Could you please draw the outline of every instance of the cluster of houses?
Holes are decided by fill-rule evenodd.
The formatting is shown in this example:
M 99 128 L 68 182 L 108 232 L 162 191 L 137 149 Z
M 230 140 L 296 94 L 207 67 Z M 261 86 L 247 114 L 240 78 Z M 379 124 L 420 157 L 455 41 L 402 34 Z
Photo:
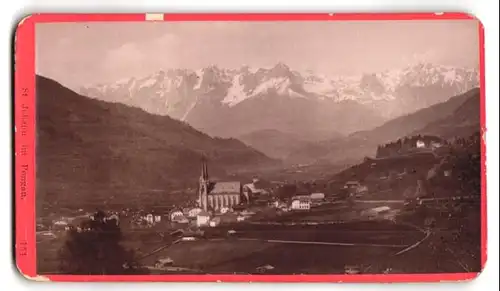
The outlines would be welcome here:
M 285 212 L 290 211 L 307 211 L 316 206 L 318 206 L 326 202 L 325 195 L 324 193 L 313 193 L 309 195 L 297 195 L 292 197 L 286 201 L 282 201 L 276 200 L 271 202 L 270 205 Z
M 97 212 L 97 213 L 82 215 L 74 217 L 64 217 L 61 219 L 53 222 L 53 226 L 48 229 L 54 230 L 63 229 L 67 231 L 72 230 L 79 232 L 83 232 L 92 230 L 92 223 L 96 221 L 107 223 L 111 223 L 119 225 L 120 221 L 119 214 L 116 212 L 105 213 L 103 212 Z
M 162 221 L 161 216 L 162 215 L 155 215 L 150 213 L 142 217 L 142 220 L 146 222 L 147 224 L 152 225 L 153 225 Z
M 247 220 L 257 213 L 252 210 L 255 206 L 250 204 L 246 207 L 239 207 L 236 205 L 232 207 L 223 206 L 217 210 L 212 209 L 208 210 L 205 210 L 200 207 L 188 208 L 181 210 L 173 210 L 169 215 L 169 221 L 173 223 L 199 227 L 215 227 L 225 222 L 242 222 Z M 276 200 L 270 201 L 266 207 L 272 207 L 284 212 L 293 211 L 307 211 L 317 205 L 320 205 L 325 202 L 325 193 L 313 193 L 309 195 L 299 195 L 292 197 L 286 201 L 282 201 Z
M 130 218 L 129 223 L 130 221 L 130 226 L 133 228 L 149 228 L 154 226 L 162 221 L 162 215 L 161 215 L 154 213 L 139 211 L 140 212 L 122 214 L 123 216 L 128 217 Z
M 184 211 L 178 210 L 172 211 L 170 215 L 170 220 L 172 223 L 200 227 L 215 227 L 226 221 L 229 222 L 238 222 L 245 221 L 256 213 L 248 210 L 249 209 L 237 210 L 233 208 L 225 207 L 216 212 L 217 211 L 206 211 L 198 207 L 195 208 L 189 209 Z

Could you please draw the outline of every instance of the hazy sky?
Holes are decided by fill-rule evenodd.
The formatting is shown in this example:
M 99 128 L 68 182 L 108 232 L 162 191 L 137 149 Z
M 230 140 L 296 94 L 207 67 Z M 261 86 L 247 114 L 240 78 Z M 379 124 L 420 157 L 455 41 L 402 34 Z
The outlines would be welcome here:
M 36 44 L 37 73 L 53 79 L 73 88 L 87 84 L 114 81 L 124 78 L 145 76 L 161 69 L 176 68 L 198 69 L 211 64 L 231 68 L 239 67 L 244 64 L 257 67 L 270 66 L 280 61 L 297 70 L 310 70 L 327 74 L 356 74 L 403 67 L 409 64 L 424 61 L 447 65 L 477 67 L 479 62 L 478 23 L 474 20 L 435 21 L 296 22 L 180 22 L 95 23 L 38 24 L 36 28 Z

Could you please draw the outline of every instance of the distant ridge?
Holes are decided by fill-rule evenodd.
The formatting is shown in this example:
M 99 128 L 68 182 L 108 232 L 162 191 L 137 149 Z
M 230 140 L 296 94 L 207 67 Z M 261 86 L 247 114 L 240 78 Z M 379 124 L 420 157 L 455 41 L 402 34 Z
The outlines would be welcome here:
M 345 138 L 316 143 L 300 149 L 290 155 L 289 160 L 299 163 L 305 163 L 322 160 L 333 162 L 349 160 L 353 162 L 361 160 L 366 156 L 374 156 L 378 145 L 393 141 L 403 137 L 419 134 L 434 135 L 448 139 L 455 137 L 466 137 L 480 130 L 479 108 L 480 104 L 480 92 L 477 87 L 463 94 L 451 98 L 447 101 L 422 109 L 410 114 L 389 121 L 380 126 L 368 131 L 357 132 Z

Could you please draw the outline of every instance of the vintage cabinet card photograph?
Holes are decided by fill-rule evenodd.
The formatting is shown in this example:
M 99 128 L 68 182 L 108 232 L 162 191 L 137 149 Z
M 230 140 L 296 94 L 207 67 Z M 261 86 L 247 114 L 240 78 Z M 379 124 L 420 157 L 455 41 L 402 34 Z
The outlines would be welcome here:
M 447 13 L 403 14 L 41 14 L 28 16 L 18 24 L 15 41 L 16 189 L 16 261 L 24 277 L 42 281 L 376 282 L 461 281 L 475 278 L 482 269 L 486 258 L 486 208 L 483 29 L 478 20 L 467 14 Z

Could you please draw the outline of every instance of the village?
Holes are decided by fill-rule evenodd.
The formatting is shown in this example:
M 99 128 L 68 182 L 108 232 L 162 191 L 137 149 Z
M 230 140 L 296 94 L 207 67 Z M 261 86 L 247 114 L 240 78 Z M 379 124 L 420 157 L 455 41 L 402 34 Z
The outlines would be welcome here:
M 366 158 L 364 162 L 341 173 L 327 183 L 320 181 L 312 181 L 313 188 L 310 183 L 295 183 L 276 181 L 263 181 L 254 177 L 251 182 L 245 184 L 238 181 L 215 181 L 210 179 L 208 172 L 208 161 L 204 158 L 201 162 L 201 172 L 196 199 L 187 200 L 182 205 L 172 205 L 163 211 L 126 207 L 122 209 L 109 211 L 109 215 L 118 216 L 128 222 L 132 229 L 150 228 L 160 224 L 177 225 L 186 225 L 193 227 L 215 226 L 232 216 L 234 222 L 243 221 L 255 214 L 251 209 L 274 209 L 279 213 L 291 211 L 307 211 L 323 205 L 340 201 L 350 197 L 361 198 L 368 194 L 372 197 L 378 192 L 384 192 L 381 186 L 387 182 L 403 180 L 406 175 L 410 174 L 410 168 L 406 164 L 412 166 L 412 171 L 427 171 L 426 175 L 434 175 L 437 168 L 446 176 L 451 176 L 451 169 L 446 167 L 445 160 L 437 157 L 447 154 L 442 143 L 435 137 L 426 137 L 411 140 L 413 146 L 409 147 L 404 151 L 397 151 L 389 155 L 379 153 L 386 148 L 388 153 L 392 144 L 387 145 L 377 150 L 377 158 Z M 52 225 L 37 225 L 37 230 L 64 229 L 77 224 L 81 218 L 91 218 L 92 212 L 81 214 L 84 210 L 78 208 L 78 215 L 71 217 L 61 217 L 61 219 L 52 221 Z M 349 171 L 366 172 L 366 174 L 353 174 Z M 368 189 L 369 184 L 375 186 Z M 433 164 L 439 160 L 440 164 Z M 427 138 L 427 144 L 423 139 Z M 348 177 L 345 173 L 352 176 Z

